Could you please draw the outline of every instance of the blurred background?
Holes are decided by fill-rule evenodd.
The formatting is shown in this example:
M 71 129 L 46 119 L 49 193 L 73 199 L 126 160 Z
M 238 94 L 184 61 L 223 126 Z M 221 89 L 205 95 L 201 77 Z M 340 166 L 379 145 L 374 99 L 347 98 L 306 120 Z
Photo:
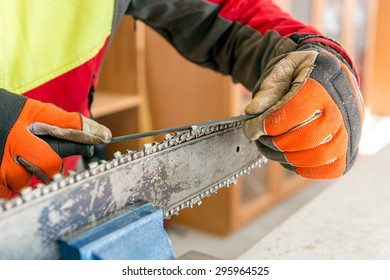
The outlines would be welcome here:
M 158 35 L 139 22 L 135 23 L 131 18 L 126 18 L 121 25 L 105 60 L 93 107 L 93 114 L 98 121 L 110 127 L 114 136 L 193 123 L 233 116 L 241 114 L 252 95 L 240 85 L 232 83 L 231 79 L 195 65 L 185 60 Z M 204 200 L 202 205 L 189 210 L 185 210 L 178 216 L 166 221 L 166 228 L 171 238 L 177 258 L 189 251 L 198 251 L 218 258 L 229 259 L 236 258 L 323 190 L 333 181 L 314 181 L 303 179 L 284 169 L 279 165 L 269 161 L 266 166 L 239 180 L 237 185 L 231 188 L 222 190 L 218 194 Z M 361 87 L 366 105 L 366 116 L 359 163 L 368 157 L 372 157 L 388 144 L 390 137 L 390 94 L 387 88 L 387 68 L 390 63 L 390 54 L 387 41 L 390 36 L 390 25 L 387 18 L 390 13 L 390 0 L 277 0 L 280 7 L 294 15 L 299 20 L 316 27 L 327 36 L 339 42 L 348 50 L 356 65 L 361 77 Z M 110 157 L 116 150 L 137 149 L 145 143 L 160 139 L 145 139 L 136 142 L 113 145 L 105 152 L 105 157 Z

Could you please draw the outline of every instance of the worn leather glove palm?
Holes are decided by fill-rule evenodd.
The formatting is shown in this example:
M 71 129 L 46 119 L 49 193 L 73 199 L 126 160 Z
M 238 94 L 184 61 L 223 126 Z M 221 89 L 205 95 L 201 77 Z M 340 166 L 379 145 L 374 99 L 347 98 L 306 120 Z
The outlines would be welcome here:
M 51 104 L 47 104 L 31 99 L 11 93 L 3 89 L 0 89 L 0 111 L 1 115 L 0 138 L 0 197 L 5 198 L 10 198 L 11 192 L 19 192 L 28 185 L 31 180 L 33 174 L 40 180 L 47 183 L 57 173 L 61 172 L 63 163 L 61 158 L 52 150 L 48 144 L 34 135 L 50 135 L 55 137 L 80 143 L 92 144 L 105 143 L 109 142 L 111 138 L 111 133 L 109 129 L 77 113 L 69 113 Z
M 244 132 L 249 139 L 256 140 L 259 148 L 265 156 L 280 163 L 287 168 L 294 171 L 304 177 L 316 179 L 328 179 L 340 177 L 352 166 L 356 159 L 364 114 L 362 97 L 358 87 L 356 77 L 341 57 L 317 45 L 309 44 L 295 51 L 273 59 L 266 68 L 259 82 L 255 87 L 253 100 L 246 108 L 246 114 L 255 114 L 260 115 L 244 123 Z

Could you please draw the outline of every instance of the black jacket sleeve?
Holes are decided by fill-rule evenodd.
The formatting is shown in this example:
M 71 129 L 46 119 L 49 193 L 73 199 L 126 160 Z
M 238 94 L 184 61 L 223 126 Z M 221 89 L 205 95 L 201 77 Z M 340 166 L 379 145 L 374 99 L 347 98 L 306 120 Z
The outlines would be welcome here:
M 292 33 L 319 34 L 317 30 L 294 19 L 269 0 L 255 0 L 243 1 L 221 0 L 208 1 L 198 0 L 133 0 L 130 4 L 127 13 L 144 22 L 158 32 L 184 56 L 191 61 L 202 66 L 207 67 L 226 75 L 231 75 L 234 81 L 240 82 L 246 87 L 251 90 L 259 79 L 264 69 L 273 57 L 297 49 L 297 43 L 289 37 Z

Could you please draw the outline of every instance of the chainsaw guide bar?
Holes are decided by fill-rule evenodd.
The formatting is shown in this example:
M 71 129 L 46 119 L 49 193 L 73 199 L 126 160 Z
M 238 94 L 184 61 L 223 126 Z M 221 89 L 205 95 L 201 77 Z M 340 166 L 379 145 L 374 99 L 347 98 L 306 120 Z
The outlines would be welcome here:
M 46 185 L 37 185 L 34 189 L 28 188 L 22 192 L 22 196 L 6 201 L 0 201 L 0 226 L 1 230 L 0 249 L 0 259 L 59 259 L 57 240 L 114 213 L 138 201 L 146 201 L 162 209 L 164 219 L 178 214 L 182 209 L 199 205 L 203 198 L 214 194 L 221 188 L 236 184 L 238 177 L 248 174 L 254 168 L 260 167 L 268 161 L 259 151 L 254 141 L 247 140 L 242 130 L 243 120 L 231 118 L 228 122 L 219 123 L 214 121 L 208 125 L 194 126 L 184 132 L 177 132 L 173 135 L 167 134 L 164 141 L 145 145 L 143 150 L 124 153 L 116 152 L 113 160 L 90 163 L 86 170 L 71 173 L 65 177 L 57 173 L 52 182 Z

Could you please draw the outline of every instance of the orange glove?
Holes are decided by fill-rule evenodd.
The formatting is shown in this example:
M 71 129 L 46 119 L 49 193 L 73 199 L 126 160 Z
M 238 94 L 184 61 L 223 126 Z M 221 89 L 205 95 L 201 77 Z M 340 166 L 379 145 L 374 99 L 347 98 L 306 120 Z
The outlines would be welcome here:
M 330 48 L 326 49 L 316 45 L 307 44 L 297 50 L 276 58 L 269 64 L 254 91 L 253 101 L 246 107 L 246 114 L 255 114 L 260 115 L 244 123 L 244 132 L 249 139 L 256 140 L 259 148 L 266 157 L 279 162 L 287 168 L 296 172 L 304 177 L 318 179 L 327 179 L 341 177 L 352 165 L 356 159 L 364 115 L 363 102 L 361 94 L 357 85 L 357 80 L 350 68 L 336 52 L 331 53 Z
M 46 104 L 32 99 L 28 99 L 22 96 L 11 93 L 3 89 L 0 89 L 0 112 L 1 116 L 0 139 L 0 198 L 8 198 L 12 192 L 19 192 L 28 185 L 31 180 L 33 174 L 40 180 L 46 183 L 50 181 L 55 174 L 61 172 L 63 163 L 61 158 L 50 148 L 48 144 L 34 135 L 50 135 L 55 137 L 80 143 L 91 144 L 106 143 L 110 141 L 111 137 L 111 133 L 109 129 L 77 113 L 69 113 L 51 104 Z

